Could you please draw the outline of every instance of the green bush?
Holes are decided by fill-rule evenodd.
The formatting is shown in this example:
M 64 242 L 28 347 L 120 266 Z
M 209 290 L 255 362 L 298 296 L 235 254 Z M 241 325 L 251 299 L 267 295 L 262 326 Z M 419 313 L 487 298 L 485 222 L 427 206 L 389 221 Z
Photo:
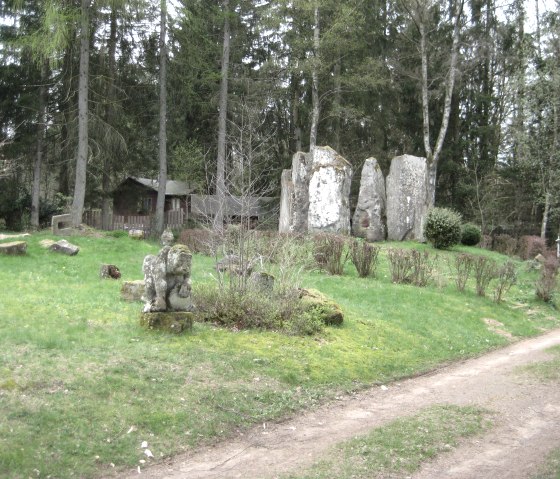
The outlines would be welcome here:
M 437 249 L 446 249 L 460 242 L 461 238 L 461 216 L 455 211 L 445 208 L 433 208 L 428 212 L 424 228 L 424 233 L 427 240 Z
M 115 238 L 119 238 L 128 237 L 128 232 L 124 230 L 112 230 L 114 231 L 109 231 L 105 233 L 106 236 Z
M 475 225 L 468 223 L 463 225 L 461 235 L 461 244 L 468 246 L 475 246 L 480 242 L 482 237 L 481 230 Z

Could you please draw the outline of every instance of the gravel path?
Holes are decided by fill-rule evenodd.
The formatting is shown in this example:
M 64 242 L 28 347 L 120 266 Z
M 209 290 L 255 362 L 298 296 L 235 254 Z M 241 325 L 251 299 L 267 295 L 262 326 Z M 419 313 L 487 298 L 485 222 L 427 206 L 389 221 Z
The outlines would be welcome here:
M 560 384 L 541 382 L 532 376 L 518 371 L 517 367 L 550 358 L 545 349 L 560 344 L 560 330 L 555 330 L 539 337 L 521 341 L 478 358 L 455 364 L 423 376 L 378 387 L 333 402 L 318 409 L 277 424 L 264 424 L 248 431 L 236 438 L 173 458 L 166 463 L 141 470 L 141 477 L 159 479 L 243 478 L 265 479 L 299 471 L 328 454 L 330 446 L 385 424 L 397 418 L 413 414 L 423 408 L 436 404 L 478 405 L 496 412 L 495 425 L 487 434 L 463 442 L 460 447 L 427 464 L 415 475 L 414 479 L 465 478 L 527 478 L 550 450 L 560 446 Z M 138 471 L 132 471 L 120 477 L 139 477 Z

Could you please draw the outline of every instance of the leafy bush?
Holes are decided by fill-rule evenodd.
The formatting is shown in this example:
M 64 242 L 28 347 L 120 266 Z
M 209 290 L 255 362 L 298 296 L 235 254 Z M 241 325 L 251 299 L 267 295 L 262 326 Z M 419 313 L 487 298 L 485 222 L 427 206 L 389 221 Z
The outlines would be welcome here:
M 473 224 L 467 223 L 462 226 L 461 235 L 461 244 L 468 246 L 476 246 L 481 240 L 482 236 L 480 228 Z
M 547 248 L 546 241 L 538 236 L 533 236 L 527 235 L 521 237 L 519 241 L 518 255 L 521 259 L 525 260 L 534 259 L 539 253 L 546 257 Z
M 557 279 L 559 267 L 558 261 L 555 257 L 549 256 L 542 266 L 541 274 L 536 283 L 536 296 L 540 299 L 546 302 L 551 302 L 555 291 L 557 287 Z
M 379 247 L 357 239 L 353 239 L 350 244 L 350 255 L 352 262 L 356 268 L 358 273 L 358 276 L 363 278 L 375 274 L 378 262 L 378 257 L 380 249 Z
M 455 211 L 445 208 L 436 208 L 431 209 L 427 214 L 424 229 L 424 233 L 427 240 L 437 249 L 446 249 L 460 242 L 461 238 L 461 216 Z
M 316 264 L 320 269 L 324 270 L 333 275 L 342 275 L 343 273 L 344 266 L 348 258 L 348 253 L 345 254 L 346 238 L 340 235 L 326 233 L 313 236 L 314 248 L 313 252 Z

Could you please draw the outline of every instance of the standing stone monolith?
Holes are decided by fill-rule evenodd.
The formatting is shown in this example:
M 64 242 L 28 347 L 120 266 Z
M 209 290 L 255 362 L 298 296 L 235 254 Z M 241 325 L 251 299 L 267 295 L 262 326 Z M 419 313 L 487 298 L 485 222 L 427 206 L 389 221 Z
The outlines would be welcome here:
M 385 178 L 375 158 L 367 158 L 364 163 L 361 176 L 360 187 L 357 205 L 354 214 L 352 224 L 352 232 L 354 236 L 361 237 L 369 241 L 384 241 L 386 237 L 386 199 Z
M 286 169 L 282 171 L 281 180 L 281 197 L 280 202 L 279 225 L 279 233 L 289 233 L 290 229 L 292 213 L 293 195 L 294 187 L 293 189 L 292 174 L 292 169 Z
M 290 182 L 285 170 L 282 179 L 282 198 L 291 197 L 291 202 L 287 199 L 282 210 L 279 231 L 284 232 L 306 233 L 311 232 L 330 232 L 348 234 L 350 230 L 350 211 L 349 198 L 352 173 L 352 167 L 346 160 L 330 147 L 316 147 L 309 153 L 298 152 L 293 156 Z
M 349 198 L 353 171 L 350 163 L 330 147 L 315 147 L 310 154 L 311 158 L 311 177 L 309 183 L 308 231 L 312 233 L 319 232 L 327 232 L 345 234 L 350 234 L 350 203 Z
M 423 229 L 423 221 L 427 211 L 426 205 L 427 189 L 427 163 L 425 158 L 408 155 L 393 158 L 391 163 L 390 170 L 386 183 L 387 203 L 387 239 L 396 241 L 409 240 L 424 240 Z

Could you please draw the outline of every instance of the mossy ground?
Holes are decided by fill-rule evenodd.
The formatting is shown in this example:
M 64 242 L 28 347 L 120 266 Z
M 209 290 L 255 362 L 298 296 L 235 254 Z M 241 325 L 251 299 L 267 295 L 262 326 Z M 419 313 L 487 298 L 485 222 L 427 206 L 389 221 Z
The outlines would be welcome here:
M 139 444 L 147 440 L 156 460 L 233 433 L 239 428 L 291 414 L 342 392 L 426 371 L 442 363 L 474 355 L 505 344 L 507 339 L 489 330 L 483 318 L 499 320 L 514 337 L 532 336 L 560 324 L 558 313 L 552 306 L 534 300 L 535 273 L 520 265 L 520 279 L 501 305 L 475 295 L 471 284 L 463 294 L 455 291 L 449 260 L 457 250 L 488 254 L 503 262 L 505 257 L 464 247 L 440 254 L 434 284 L 425 288 L 391 284 L 383 251 L 377 278 L 358 279 L 353 266 L 347 264 L 344 276 L 330 276 L 316 272 L 305 273 L 302 280 L 304 288 L 315 288 L 332 298 L 345 312 L 344 324 L 312 337 L 289 336 L 273 332 L 229 330 L 196 322 L 191 333 L 176 335 L 142 329 L 138 321 L 141 305 L 120 300 L 121 282 L 142 278 L 142 258 L 159 250 L 158 244 L 119 237 L 71 237 L 81 250 L 76 257 L 56 255 L 40 247 L 38 242 L 51 236 L 43 232 L 25 239 L 29 245 L 25 257 L 0 257 L 0 281 L 3 286 L 0 307 L 0 477 L 100 477 L 105 471 L 137 466 L 145 458 Z M 213 263 L 210 258 L 194 255 L 192 282 L 212 281 Z M 100 263 L 117 264 L 122 274 L 121 280 L 101 280 L 98 275 Z M 392 247 L 430 247 L 408 243 Z

